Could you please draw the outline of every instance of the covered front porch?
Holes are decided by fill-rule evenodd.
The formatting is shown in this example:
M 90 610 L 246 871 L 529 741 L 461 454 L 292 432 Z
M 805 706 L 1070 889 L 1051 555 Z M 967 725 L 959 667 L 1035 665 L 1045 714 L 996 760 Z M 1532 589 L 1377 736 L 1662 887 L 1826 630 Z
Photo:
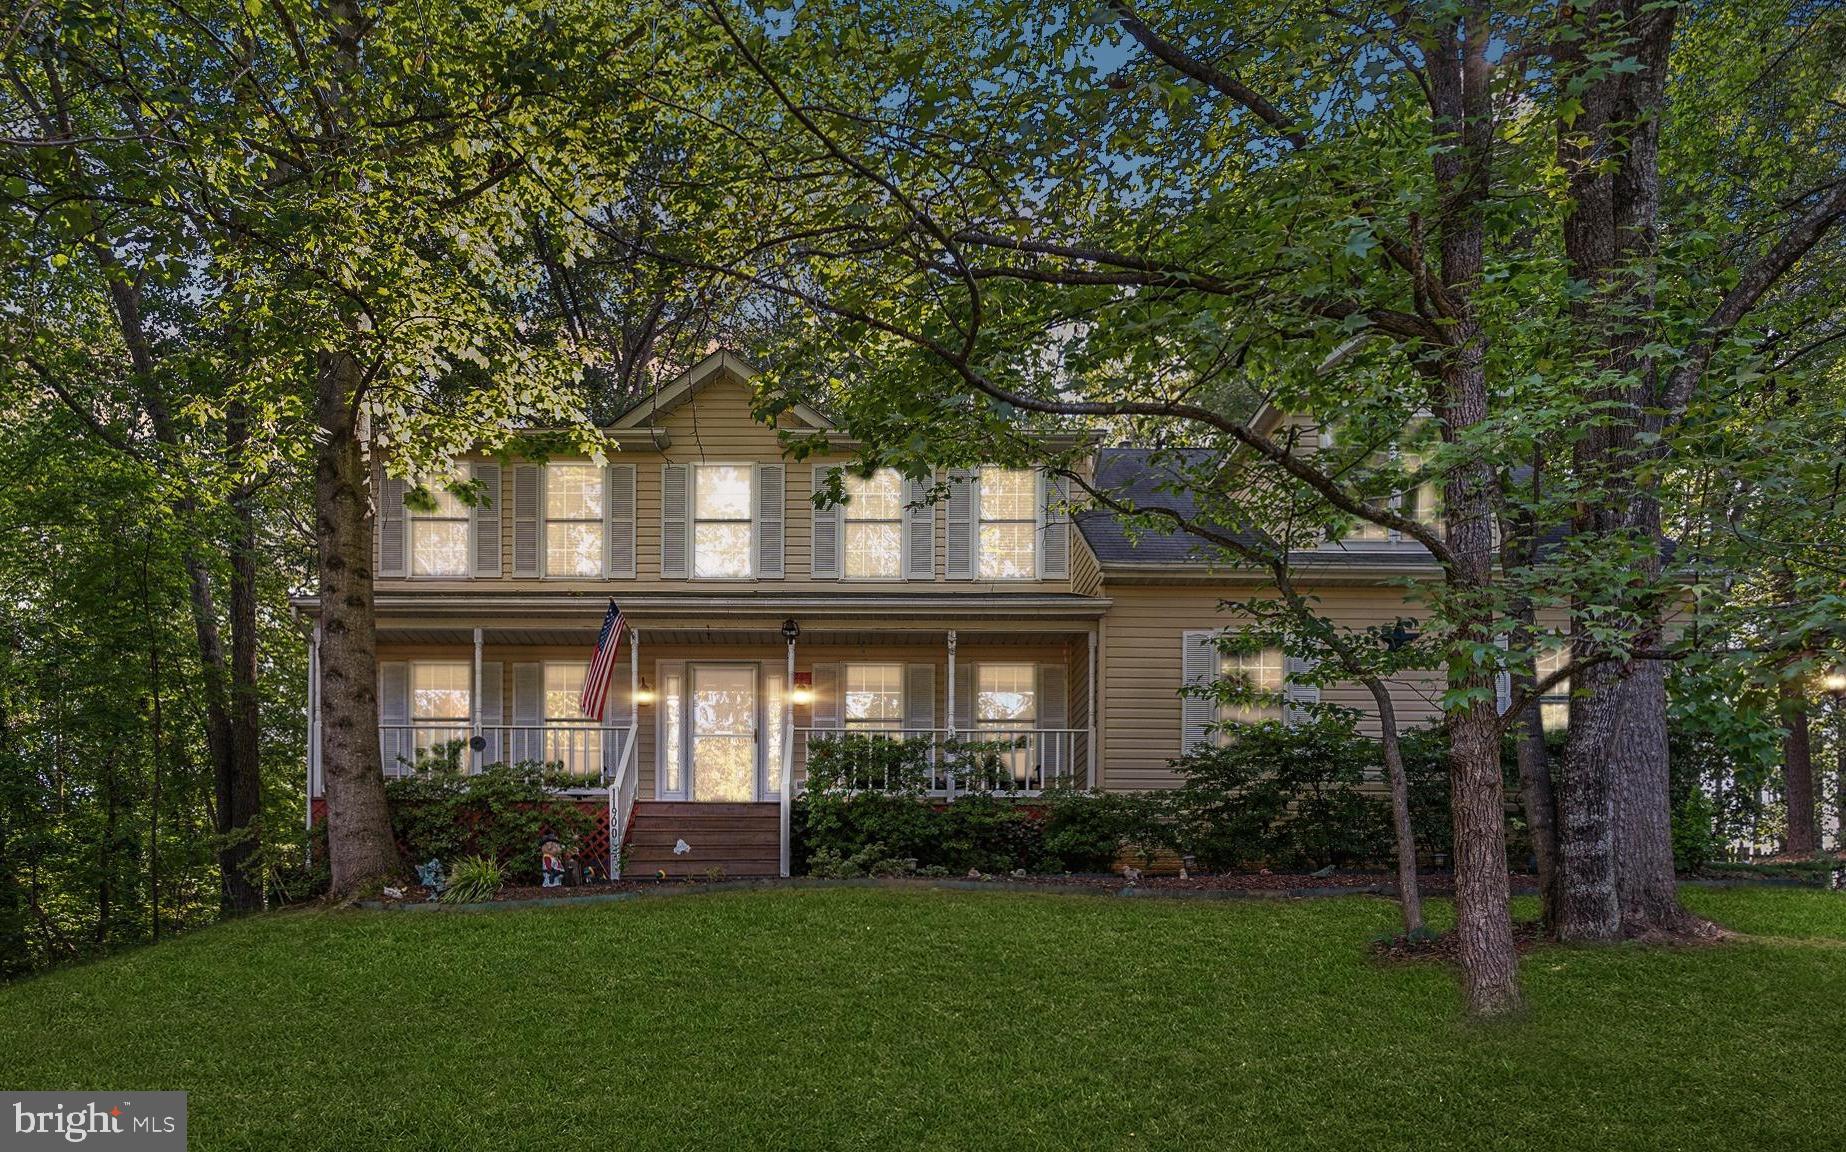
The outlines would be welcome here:
M 973 788 L 1027 798 L 1056 785 L 1086 786 L 1096 779 L 1096 610 L 1076 619 L 970 616 L 923 621 L 887 611 L 880 622 L 837 612 L 705 619 L 623 605 L 628 620 L 601 720 L 586 717 L 575 707 L 597 635 L 588 610 L 573 621 L 501 622 L 464 627 L 438 620 L 384 620 L 379 627 L 380 751 L 388 776 L 448 765 L 473 773 L 498 763 L 542 762 L 558 789 L 607 800 L 614 872 L 636 803 L 647 802 L 657 814 L 696 804 L 773 805 L 779 812 L 778 871 L 787 871 L 788 808 L 817 752 L 837 758 L 895 742 L 914 747 L 928 766 L 925 790 L 945 801 Z M 320 794 L 317 731 L 310 742 L 310 790 Z M 962 751 L 976 744 L 986 753 L 976 773 Z

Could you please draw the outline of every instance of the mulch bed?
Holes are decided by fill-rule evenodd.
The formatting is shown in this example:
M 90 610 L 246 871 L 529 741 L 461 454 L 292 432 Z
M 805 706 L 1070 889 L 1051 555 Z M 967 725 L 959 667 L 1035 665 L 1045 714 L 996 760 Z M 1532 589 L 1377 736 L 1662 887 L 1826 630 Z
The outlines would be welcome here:
M 1323 894 L 1354 893 L 1395 894 L 1395 877 L 1391 873 L 1358 871 L 1318 874 L 1264 871 L 1187 876 L 1142 876 L 1131 882 L 1119 874 L 973 874 L 943 877 L 910 877 L 879 879 L 877 883 L 963 888 L 989 884 L 1006 888 L 1032 888 L 1131 894 Z M 827 881 L 689 877 L 665 879 L 646 877 L 552 888 L 529 885 L 506 885 L 493 897 L 492 904 L 566 900 L 630 893 L 660 892 L 726 886 L 823 884 Z M 365 902 L 368 907 L 401 907 L 429 903 L 429 889 L 414 884 L 401 887 L 402 895 Z M 1424 895 L 1445 895 L 1453 892 L 1454 878 L 1450 872 L 1426 872 L 1418 878 Z M 1514 876 L 1515 891 L 1535 888 L 1532 876 Z

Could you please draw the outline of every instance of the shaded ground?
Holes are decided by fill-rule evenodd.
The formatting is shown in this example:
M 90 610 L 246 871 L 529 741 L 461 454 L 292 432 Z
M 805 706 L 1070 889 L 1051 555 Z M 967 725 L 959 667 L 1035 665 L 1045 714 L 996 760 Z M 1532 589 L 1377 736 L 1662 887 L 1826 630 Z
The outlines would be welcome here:
M 751 891 L 454 917 L 311 910 L 252 919 L 0 989 L 0 1084 L 18 1088 L 179 1088 L 191 1092 L 193 1148 L 938 1148 L 942 1149 L 1835 1148 L 1840 997 L 1846 978 L 1846 900 L 1826 892 L 1741 889 L 1687 893 L 1696 910 L 1752 935 L 1701 948 L 1543 948 L 1524 960 L 1527 1018 L 1487 1028 L 1464 1023 L 1452 974 L 1440 965 L 1376 963 L 1367 942 L 1395 926 L 1395 907 L 1380 898 L 1228 902 L 1098 899 L 1001 891 L 832 888 Z

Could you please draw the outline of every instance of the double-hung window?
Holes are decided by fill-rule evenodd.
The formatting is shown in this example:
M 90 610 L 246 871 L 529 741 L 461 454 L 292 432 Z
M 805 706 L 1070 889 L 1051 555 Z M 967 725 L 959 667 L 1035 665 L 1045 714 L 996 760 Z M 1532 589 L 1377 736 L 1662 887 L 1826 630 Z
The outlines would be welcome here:
M 983 467 L 979 476 L 978 574 L 982 580 L 1034 579 L 1037 575 L 1038 495 L 1038 475 L 1035 471 Z
M 1027 786 L 1033 773 L 1032 730 L 1036 728 L 1038 716 L 1037 669 L 1033 664 L 982 663 L 976 666 L 974 713 L 978 739 L 1012 740 L 1018 746 L 1000 754 L 1015 787 Z
M 410 715 L 413 732 L 413 754 L 431 751 L 455 741 L 467 740 L 471 733 L 472 665 L 466 662 L 416 661 L 409 665 Z
M 843 508 L 845 554 L 845 576 L 849 579 L 895 579 L 901 574 L 902 482 L 900 474 L 896 469 L 881 469 L 868 478 L 849 474 L 841 477 L 847 501 Z
M 903 727 L 903 666 L 899 664 L 847 664 L 844 669 L 844 723 L 848 729 L 898 731 Z
M 750 578 L 754 573 L 754 468 L 748 465 L 702 465 L 695 465 L 692 472 L 693 494 L 693 576 L 700 578 Z
M 587 463 L 552 463 L 545 467 L 545 574 L 554 577 L 599 577 L 603 575 L 605 493 L 602 467 Z
M 1221 723 L 1255 724 L 1281 719 L 1280 696 L 1283 689 L 1285 669 L 1283 651 L 1271 648 L 1253 652 L 1229 652 L 1221 654 L 1219 660 L 1219 677 L 1235 680 L 1251 698 L 1236 702 L 1224 701 L 1219 704 L 1218 719 Z
M 469 570 L 470 511 L 468 506 L 448 488 L 446 480 L 428 486 L 435 501 L 435 509 L 427 511 L 407 508 L 410 536 L 411 575 L 425 577 L 468 576 Z
M 580 699 L 588 669 L 586 662 L 546 662 L 543 667 L 543 687 L 545 734 L 545 762 L 560 762 L 569 773 L 582 776 L 598 776 L 602 768 L 602 730 L 580 707 Z

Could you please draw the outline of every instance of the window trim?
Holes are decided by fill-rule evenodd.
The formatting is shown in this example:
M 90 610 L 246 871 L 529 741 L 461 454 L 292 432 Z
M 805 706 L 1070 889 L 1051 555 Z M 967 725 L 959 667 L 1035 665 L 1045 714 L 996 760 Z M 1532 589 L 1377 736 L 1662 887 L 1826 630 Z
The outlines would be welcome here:
M 874 474 L 889 473 L 895 477 L 897 486 L 897 508 L 894 516 L 889 518 L 854 517 L 853 502 L 849 499 L 840 505 L 840 535 L 839 546 L 841 581 L 872 583 L 893 583 L 906 581 L 905 529 L 906 525 L 905 477 L 899 469 L 886 467 L 875 470 Z M 898 546 L 892 573 L 888 575 L 855 575 L 850 571 L 852 551 L 850 545 L 854 523 L 865 524 L 890 524 L 896 529 Z M 848 468 L 841 471 L 842 488 L 855 477 Z
M 1014 469 L 993 465 L 981 465 L 974 473 L 973 558 L 973 578 L 976 582 L 999 583 L 1037 582 L 1041 579 L 1038 574 L 1042 561 L 1044 518 L 1041 470 L 1033 468 Z M 987 553 L 983 545 L 983 527 L 990 522 L 997 524 L 1031 524 L 1032 555 L 1025 574 L 1017 576 L 988 575 L 983 568 Z M 1024 518 L 989 518 L 984 497 L 984 476 L 988 470 L 1024 474 L 1032 479 L 1033 515 L 1029 521 Z
M 592 459 L 573 459 L 568 460 L 548 461 L 539 467 L 540 484 L 538 508 L 539 514 L 539 555 L 541 579 L 563 581 L 607 580 L 608 526 L 608 476 L 606 467 L 597 465 Z M 595 472 L 602 493 L 603 511 L 600 516 L 555 518 L 549 512 L 550 470 L 555 466 L 583 467 Z M 568 573 L 553 574 L 550 570 L 550 527 L 553 522 L 563 524 L 594 523 L 601 541 L 597 550 L 597 570 L 594 574 Z
M 757 462 L 712 460 L 688 462 L 686 513 L 686 578 L 693 581 L 740 582 L 753 582 L 759 579 L 757 571 L 757 535 L 760 530 L 760 492 Z M 751 534 L 745 552 L 750 571 L 744 575 L 722 576 L 701 575 L 698 570 L 698 528 L 701 523 L 730 524 L 742 522 L 748 525 Z M 747 474 L 750 495 L 748 516 L 743 520 L 701 518 L 698 513 L 698 487 L 700 471 L 713 468 L 739 468 Z

